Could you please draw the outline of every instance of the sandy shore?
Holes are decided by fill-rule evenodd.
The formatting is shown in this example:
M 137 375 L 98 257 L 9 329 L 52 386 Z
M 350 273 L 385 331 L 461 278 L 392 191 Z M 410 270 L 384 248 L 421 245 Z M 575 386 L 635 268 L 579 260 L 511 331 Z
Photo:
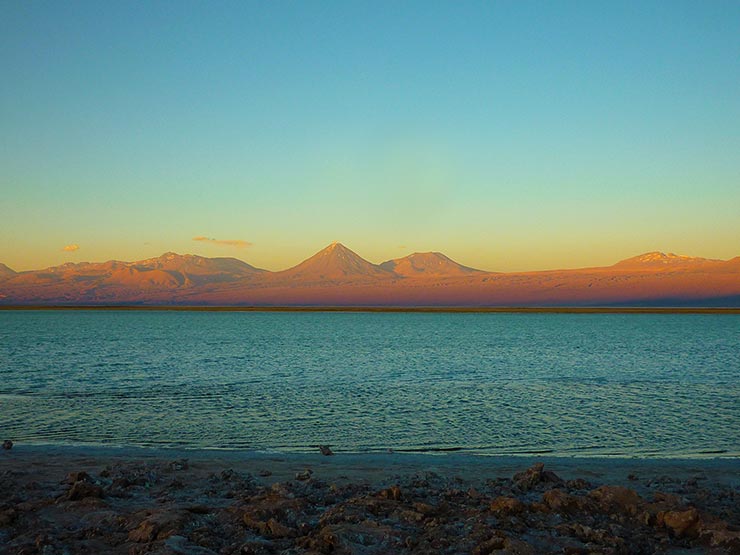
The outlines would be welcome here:
M 28 446 L 18 445 L 0 454 L 0 554 L 140 553 L 219 554 L 379 553 L 677 553 L 740 553 L 740 462 L 736 459 L 696 459 L 692 460 L 489 457 L 456 454 L 434 455 L 404 454 L 306 454 Z

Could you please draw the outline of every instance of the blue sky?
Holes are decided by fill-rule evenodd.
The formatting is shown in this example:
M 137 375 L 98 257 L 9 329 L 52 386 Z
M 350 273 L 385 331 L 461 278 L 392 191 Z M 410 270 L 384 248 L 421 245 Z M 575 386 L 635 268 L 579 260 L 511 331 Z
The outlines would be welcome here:
M 337 239 L 375 263 L 416 251 L 439 250 L 466 264 L 493 271 L 607 264 L 644 251 L 663 250 L 724 259 L 740 253 L 740 3 L 716 2 L 448 2 L 365 3 L 5 2 L 0 7 L 0 219 L 0 261 L 20 270 L 71 261 L 146 258 L 170 250 L 241 258 L 258 266 L 281 270 Z M 250 242 L 247 249 L 191 240 L 195 236 Z M 79 244 L 77 251 L 62 251 L 67 244 Z

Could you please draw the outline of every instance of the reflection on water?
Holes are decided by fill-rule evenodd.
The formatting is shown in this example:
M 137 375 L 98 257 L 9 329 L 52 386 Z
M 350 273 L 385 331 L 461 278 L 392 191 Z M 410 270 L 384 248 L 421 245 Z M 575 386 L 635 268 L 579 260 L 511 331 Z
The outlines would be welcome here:
M 547 314 L 299 313 L 29 311 L 0 313 L 0 435 L 22 442 L 101 443 L 127 445 L 303 450 L 320 443 L 332 444 L 336 450 L 467 450 L 485 453 L 542 453 L 582 455 L 663 455 L 740 454 L 740 315 Z

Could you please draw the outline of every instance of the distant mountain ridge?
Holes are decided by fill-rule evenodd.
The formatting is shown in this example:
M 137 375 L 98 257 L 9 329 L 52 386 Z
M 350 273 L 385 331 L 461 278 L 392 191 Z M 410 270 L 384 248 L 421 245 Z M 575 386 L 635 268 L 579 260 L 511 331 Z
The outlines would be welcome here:
M 688 265 L 725 262 L 721 260 L 687 256 L 685 255 L 679 255 L 672 253 L 666 253 L 658 251 L 653 251 L 623 260 L 614 265 L 626 267 L 629 266 L 635 267 L 639 266 L 646 267 L 673 267 L 683 265 Z
M 414 253 L 405 257 L 389 260 L 380 264 L 380 267 L 405 277 L 447 277 L 469 275 L 483 272 L 460 264 L 441 253 L 437 252 L 427 252 L 425 253 Z
M 17 274 L 16 272 L 4 264 L 0 263 L 0 280 L 7 279 Z
M 623 260 L 611 266 L 577 269 L 503 273 L 482 271 L 462 265 L 439 252 L 415 253 L 375 265 L 336 241 L 294 267 L 276 272 L 261 269 L 234 258 L 213 258 L 168 252 L 158 257 L 132 262 L 119 261 L 68 263 L 40 270 L 17 272 L 0 263 L 0 304 L 183 304 L 206 305 L 293 305 L 496 306 L 607 305 L 631 303 L 637 305 L 719 305 L 740 306 L 740 257 L 725 261 L 654 251 Z

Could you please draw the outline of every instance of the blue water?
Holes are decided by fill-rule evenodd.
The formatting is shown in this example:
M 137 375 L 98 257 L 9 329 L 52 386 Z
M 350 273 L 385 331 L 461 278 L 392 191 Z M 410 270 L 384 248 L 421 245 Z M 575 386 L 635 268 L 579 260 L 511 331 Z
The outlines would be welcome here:
M 307 450 L 318 444 L 330 444 L 337 451 L 420 450 L 460 450 L 491 454 L 544 453 L 585 456 L 740 456 L 740 315 L 323 313 L 114 311 L 0 311 L 0 436 L 22 443 L 100 444 L 208 448 Z

